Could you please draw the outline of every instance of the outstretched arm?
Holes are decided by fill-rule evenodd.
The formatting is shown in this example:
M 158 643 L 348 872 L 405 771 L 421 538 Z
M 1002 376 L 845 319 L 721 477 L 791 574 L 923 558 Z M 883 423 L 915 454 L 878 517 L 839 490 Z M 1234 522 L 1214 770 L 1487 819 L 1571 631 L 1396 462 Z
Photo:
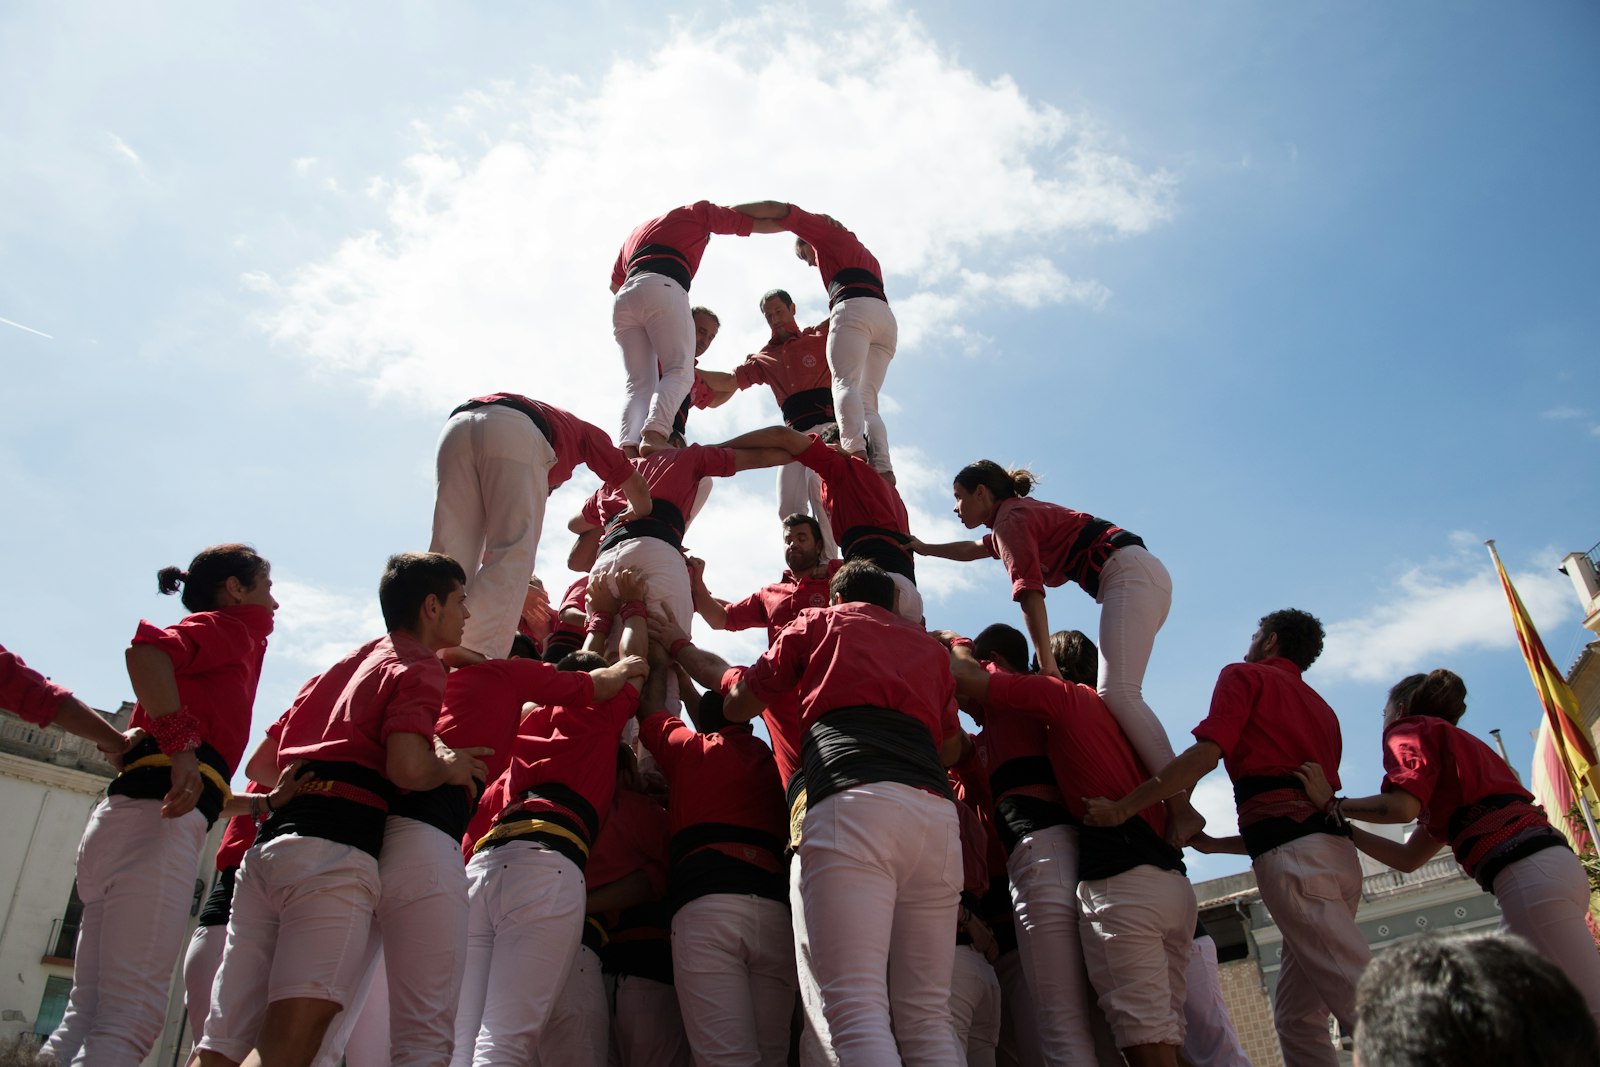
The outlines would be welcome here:
M 782 466 L 793 461 L 793 454 L 782 448 L 773 447 L 751 448 L 735 448 L 737 471 Z
M 1405 842 L 1396 841 L 1357 827 L 1351 827 L 1354 842 L 1359 850 L 1399 871 L 1406 872 L 1415 871 L 1434 857 L 1444 846 L 1425 829 L 1419 826 Z
M 785 426 L 774 426 L 748 432 L 728 441 L 723 442 L 718 446 L 737 449 L 780 449 L 787 453 L 788 457 L 798 456 L 811 446 L 811 437 Z
M 789 214 L 790 207 L 789 203 L 769 200 L 748 203 L 732 206 L 734 210 L 749 216 L 755 220 L 752 229 L 752 233 L 772 233 L 783 232 L 786 228 L 779 223 Z
M 739 390 L 734 374 L 727 372 L 701 369 L 695 372 L 710 394 L 703 407 L 713 408 L 722 406 Z
M 965 562 L 989 558 L 990 554 L 985 548 L 981 540 L 966 540 L 951 542 L 930 544 L 913 537 L 907 547 L 917 554 Z
M 1294 771 L 1304 786 L 1307 795 L 1316 806 L 1326 811 L 1333 807 L 1336 819 L 1354 819 L 1374 823 L 1397 824 L 1409 823 L 1417 818 L 1421 808 L 1421 800 L 1402 789 L 1356 798 L 1336 798 L 1322 767 L 1317 762 L 1307 762 Z
M 1090 826 L 1118 826 L 1143 809 L 1192 788 L 1221 761 L 1222 749 L 1212 741 L 1197 742 L 1162 768 L 1160 772 L 1119 800 L 1097 797 L 1086 799 L 1087 809 L 1085 821 Z

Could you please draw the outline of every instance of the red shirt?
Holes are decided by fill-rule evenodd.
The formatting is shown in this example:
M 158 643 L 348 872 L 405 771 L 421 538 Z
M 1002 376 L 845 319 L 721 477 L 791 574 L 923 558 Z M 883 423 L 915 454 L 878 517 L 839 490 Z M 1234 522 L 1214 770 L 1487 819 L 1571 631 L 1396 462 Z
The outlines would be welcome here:
M 1151 777 L 1112 714 L 1092 688 L 1046 676 L 994 672 L 985 705 L 989 723 L 1006 714 L 1023 714 L 1048 726 L 1048 753 L 1067 808 L 1080 821 L 1086 813 L 1085 797 L 1098 796 L 1116 799 L 1125 795 Z M 1166 828 L 1164 807 L 1158 803 L 1137 813 L 1161 836 Z
M 296 758 L 355 763 L 386 777 L 386 742 L 393 733 L 410 733 L 432 738 L 446 689 L 446 671 L 434 651 L 410 634 L 397 630 L 358 647 L 317 678 L 306 684 L 284 717 L 278 746 L 278 767 L 285 767 Z
M 537 706 L 524 720 L 512 751 L 508 790 L 511 802 L 541 784 L 555 782 L 577 792 L 591 807 L 596 822 L 609 811 L 615 790 L 617 749 L 623 727 L 638 707 L 639 693 L 632 685 L 626 685 L 618 695 L 596 706 L 588 704 Z M 544 805 L 538 801 L 527 804 L 528 810 L 539 811 Z
M 464 861 L 471 861 L 476 843 L 491 830 L 497 818 L 510 802 L 508 767 L 506 772 L 492 779 L 485 788 L 463 836 L 462 847 Z
M 824 444 L 818 436 L 811 434 L 812 444 L 795 459 L 821 476 L 821 499 L 829 515 L 831 528 L 836 540 L 843 542 L 845 533 L 854 527 L 868 526 L 903 534 L 910 534 L 906 509 L 897 491 L 861 457 L 846 455 Z
M 1212 742 L 1222 749 L 1226 770 L 1236 785 L 1242 778 L 1258 776 L 1291 776 L 1296 768 L 1309 760 L 1321 764 L 1334 791 L 1342 788 L 1337 774 L 1343 749 L 1338 719 L 1326 702 L 1303 681 L 1301 669 L 1284 657 L 1272 657 L 1263 661 L 1227 664 L 1219 675 L 1208 716 L 1191 731 L 1198 740 Z
M 435 734 L 452 748 L 487 746 L 495 751 L 482 759 L 487 767 L 486 781 L 494 781 L 509 765 L 525 703 L 576 705 L 592 704 L 594 695 L 593 678 L 585 671 L 558 671 L 553 665 L 526 659 L 495 659 L 454 670 L 449 675 Z
M 754 219 L 737 211 L 705 201 L 700 201 L 690 205 L 675 208 L 663 215 L 643 223 L 632 232 L 623 245 L 615 262 L 611 278 L 612 286 L 620 288 L 627 276 L 629 259 L 645 245 L 664 245 L 679 253 L 691 279 L 697 271 L 710 237 L 712 233 L 745 236 L 752 234 Z
M 1039 759 L 1049 759 L 1048 732 L 1045 723 L 1035 718 L 1002 713 L 998 715 L 985 714 L 983 728 L 976 738 L 977 756 L 985 772 L 989 790 L 996 802 L 1014 793 L 1062 804 L 1062 796 L 1053 774 L 1036 764 Z M 1021 782 L 1015 781 L 1019 770 L 1029 765 L 1024 761 L 1034 761 L 1034 769 L 1042 773 L 1021 773 Z M 1006 675 L 985 661 L 984 666 L 993 679 Z M 996 775 L 999 779 L 999 791 L 994 790 Z
M 586 885 L 591 889 L 600 888 L 641 869 L 646 874 L 657 898 L 665 894 L 667 885 L 669 826 L 667 813 L 650 796 L 628 789 L 618 789 L 584 869 Z
M 1450 821 L 1457 811 L 1494 795 L 1513 796 L 1530 803 L 1533 795 L 1523 787 L 1505 761 L 1480 739 L 1440 718 L 1424 715 L 1402 716 L 1384 730 L 1383 738 L 1385 775 L 1382 787 L 1384 791 L 1401 789 L 1422 802 L 1420 820 L 1428 832 L 1439 841 L 1451 842 Z
M 617 486 L 629 478 L 633 472 L 627 457 L 605 432 L 570 413 L 551 405 L 516 394 L 495 393 L 472 399 L 486 403 L 499 399 L 510 399 L 537 409 L 543 416 L 549 429 L 548 439 L 555 454 L 555 462 L 548 475 L 548 488 L 552 492 L 568 480 L 579 463 L 586 465 L 608 486 Z
M 955 767 L 947 772 L 956 800 L 963 865 L 963 892 L 979 898 L 988 890 L 990 878 L 990 830 L 986 827 L 980 808 L 966 788 L 966 782 Z
M 22 658 L 0 646 L 0 705 L 14 712 L 23 720 L 39 726 L 48 726 L 54 721 L 60 701 L 71 695 L 70 690 L 49 681 L 25 664 Z
M 257 833 L 257 823 L 252 815 L 247 814 L 230 818 L 219 844 L 215 859 L 216 870 L 223 871 L 240 866 L 245 853 L 254 843 Z M 250 792 L 267 792 L 263 788 L 252 782 Z
M 868 270 L 882 282 L 882 273 L 878 262 L 852 232 L 822 216 L 807 212 L 791 204 L 788 215 L 782 220 L 785 228 L 811 245 L 816 255 L 817 265 L 825 286 L 830 285 L 841 270 L 855 268 Z
M 831 390 L 832 376 L 826 357 L 826 340 L 829 322 L 824 322 L 781 341 L 772 340 L 758 352 L 748 356 L 733 372 L 737 387 L 742 390 L 758 384 L 767 384 L 780 406 L 793 394 L 815 389 Z
M 1011 497 L 999 502 L 991 522 L 992 531 L 983 537 L 984 550 L 1003 562 L 1012 581 L 1013 600 L 1019 600 L 1026 590 L 1043 591 L 1045 586 L 1055 587 L 1076 580 L 1092 593 L 1097 588 L 1099 569 L 1111 552 L 1110 538 L 1125 531 L 1093 516 L 1050 503 L 1022 497 Z
M 171 627 L 161 628 L 141 619 L 131 644 L 158 647 L 173 663 L 179 697 L 184 707 L 198 720 L 201 738 L 221 755 L 231 774 L 242 759 L 249 734 L 254 700 L 268 637 L 273 628 L 273 611 L 261 605 L 243 604 L 189 615 Z M 142 706 L 136 706 L 129 724 L 148 729 L 152 720 Z
M 717 823 L 746 827 L 772 834 L 778 841 L 788 838 L 788 820 L 783 787 L 771 750 L 744 725 L 713 733 L 698 733 L 677 716 L 655 711 L 640 723 L 640 738 L 658 762 L 671 787 L 668 814 L 673 835 L 698 824 Z
M 936 748 L 959 728 L 948 651 L 922 628 L 886 609 L 863 603 L 852 603 L 803 611 L 744 675 L 745 682 L 757 696 L 770 703 L 798 686 L 802 728 L 807 730 L 829 711 L 856 706 L 870 706 L 900 711 L 927 726 Z
M 659 452 L 631 462 L 646 481 L 652 499 L 672 504 L 684 518 L 686 527 L 694 511 L 702 480 L 708 477 L 726 477 L 736 473 L 737 455 L 733 449 L 693 445 L 684 448 Z M 584 519 L 596 526 L 603 526 L 630 506 L 621 490 L 609 487 L 597 491 L 584 502 L 581 513 Z

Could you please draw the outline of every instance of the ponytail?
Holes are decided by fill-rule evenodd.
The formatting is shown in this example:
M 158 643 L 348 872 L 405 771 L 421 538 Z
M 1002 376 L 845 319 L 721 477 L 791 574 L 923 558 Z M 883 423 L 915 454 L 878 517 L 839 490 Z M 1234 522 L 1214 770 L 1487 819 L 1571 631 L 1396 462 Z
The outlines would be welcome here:
M 231 543 L 208 547 L 195 556 L 186 572 L 173 565 L 158 570 L 158 590 L 165 595 L 175 594 L 182 587 L 182 603 L 191 612 L 211 611 L 217 608 L 218 593 L 228 578 L 237 578 L 246 588 L 253 587 L 268 567 L 268 563 L 249 545 Z
M 965 466 L 953 480 L 969 493 L 981 486 L 988 489 L 996 501 L 1017 497 L 1027 497 L 1039 479 L 1029 470 L 1021 467 L 1009 470 L 990 460 L 982 459 Z

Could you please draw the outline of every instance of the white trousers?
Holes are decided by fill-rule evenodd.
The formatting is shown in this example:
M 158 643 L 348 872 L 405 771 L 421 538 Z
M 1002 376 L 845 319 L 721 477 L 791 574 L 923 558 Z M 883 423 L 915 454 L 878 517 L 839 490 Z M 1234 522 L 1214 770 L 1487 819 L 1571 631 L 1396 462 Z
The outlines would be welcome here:
M 625 281 L 614 298 L 613 328 L 627 374 L 626 393 L 619 444 L 638 445 L 645 430 L 669 435 L 675 415 L 693 384 L 695 332 L 688 292 L 675 281 L 662 275 L 641 273 Z
M 1101 570 L 1098 602 L 1101 606 L 1099 633 L 1099 693 L 1137 753 L 1153 774 L 1173 759 L 1173 749 L 1161 723 L 1142 695 L 1142 685 L 1157 634 L 1171 609 L 1172 581 L 1164 565 L 1143 547 L 1134 544 L 1114 551 Z
M 1038 1034 L 1036 1010 L 1023 968 L 1020 952 L 1011 950 L 996 961 L 994 968 L 1002 992 L 1002 1011 L 1000 1035 L 997 1042 L 996 1061 L 998 1067 L 1045 1067 Z
M 1119 1049 L 1151 1044 L 1182 1045 L 1184 1034 L 1185 979 L 1196 916 L 1196 902 L 1191 885 L 1183 874 L 1142 864 L 1107 879 L 1081 881 L 1078 888 L 1083 951 L 1090 978 L 1098 994 L 1098 999 Z
M 690 1067 L 690 1053 L 681 1018 L 674 986 L 637 975 L 613 975 L 607 984 L 613 1008 L 611 1062 L 616 1067 Z
M 567 979 L 552 1009 L 546 1029 L 533 1060 L 534 1067 L 606 1067 L 609 1057 L 611 1018 L 601 960 L 589 947 L 580 944 L 568 973 Z
M 1261 897 L 1282 934 L 1281 967 L 1274 1002 L 1274 1023 L 1287 1065 L 1321 1065 L 1333 1067 L 1339 1062 L 1329 1036 L 1327 1017 L 1331 1012 L 1348 1034 L 1354 1031 L 1355 986 L 1370 957 L 1370 950 L 1355 921 L 1362 881 L 1358 853 L 1350 839 L 1317 832 L 1274 848 L 1253 861 Z
M 1544 956 L 1564 972 L 1582 994 L 1592 1014 L 1600 1024 L 1600 956 L 1584 922 L 1590 898 L 1588 880 L 1576 856 L 1566 848 L 1547 848 L 1508 865 L 1496 877 L 1492 887 L 1502 912 L 1501 928 L 1525 938 Z
M 782 1067 L 786 1066 L 797 978 L 789 908 L 779 902 L 749 895 L 713 894 L 693 899 L 677 911 L 672 922 L 672 957 L 678 1001 L 696 1067 Z
M 137 1067 L 153 1047 L 163 1027 L 173 971 L 182 951 L 206 827 L 204 815 L 194 810 L 178 819 L 161 819 L 161 800 L 111 796 L 101 801 L 91 815 L 78 849 L 77 884 L 83 908 L 74 963 L 73 984 L 62 1022 L 41 1051 L 64 1063 Z
M 586 894 L 583 873 L 566 857 L 524 841 L 514 841 L 476 854 L 468 864 L 469 912 L 466 965 L 457 1014 L 454 1065 L 522 1067 L 533 1057 L 580 943 Z
M 224 954 L 212 989 L 212 1002 L 200 1047 L 239 1062 L 255 1047 L 268 1004 L 298 998 L 328 1000 L 345 1007 L 354 1004 L 372 953 L 372 919 L 378 897 L 378 861 L 355 847 L 320 838 L 289 836 L 254 845 L 246 854 L 238 874 Z
M 777 479 L 777 504 L 780 519 L 796 514 L 810 514 L 819 524 L 827 558 L 837 558 L 839 551 L 832 533 L 831 520 L 821 498 L 821 481 L 816 472 L 798 462 L 790 462 L 779 468 Z
M 1241 1046 L 1220 988 L 1215 941 L 1207 935 L 1192 940 L 1185 982 L 1184 1014 L 1186 1027 L 1181 1056 L 1193 1067 L 1251 1067 L 1251 1062 Z
M 468 575 L 466 593 L 469 612 L 462 645 L 489 658 L 504 658 L 509 652 L 534 568 L 549 490 L 548 477 L 556 458 L 550 443 L 526 415 L 509 407 L 489 405 L 457 414 L 447 421 L 438 442 L 436 462 L 436 493 L 430 550 L 451 555 Z
M 455 1017 L 465 964 L 468 916 L 467 884 L 459 843 L 429 824 L 392 814 L 387 820 L 379 865 L 382 885 L 376 916 L 382 938 L 390 1013 L 390 1043 L 393 1067 L 446 1067 L 451 1059 L 455 1036 Z
M 869 460 L 880 473 L 892 471 L 887 431 L 878 411 L 879 393 L 897 345 L 897 321 L 887 302 L 869 297 L 857 297 L 838 302 L 832 309 L 825 353 L 833 376 L 832 387 L 835 411 L 844 450 L 854 452 L 867 448 L 870 439 Z
M 955 946 L 953 936 L 963 876 L 956 810 L 946 799 L 901 783 L 876 782 L 845 789 L 807 808 L 802 843 L 801 893 L 815 968 L 834 1047 L 842 1067 L 874 1067 L 902 1062 L 917 1067 L 959 1067 L 964 1057 L 950 1027 L 948 1001 Z
M 1081 946 L 1078 895 L 1078 845 L 1076 828 L 1062 824 L 1028 834 L 1019 841 L 1008 861 L 1019 953 L 1033 1003 L 1043 1062 L 1053 1067 L 1096 1061 L 1091 1029 L 1091 991 Z
M 968 945 L 958 945 L 955 952 L 949 1001 L 952 1029 L 967 1067 L 994 1067 L 1001 1020 L 1001 989 L 994 969 L 979 951 Z
M 685 634 L 690 633 L 694 617 L 692 588 L 684 554 L 664 541 L 653 537 L 636 537 L 624 541 L 602 552 L 596 559 L 590 578 L 591 584 L 600 583 L 615 591 L 615 575 L 625 569 L 633 568 L 647 581 L 646 608 L 652 616 L 663 615 Z M 679 705 L 680 695 L 676 671 L 668 673 L 664 707 L 671 713 Z M 638 733 L 631 720 L 629 726 L 629 743 Z M 613 641 L 619 634 L 619 628 L 613 630 Z
M 811 943 L 806 924 L 804 901 L 801 890 L 803 856 L 797 853 L 790 858 L 790 909 L 797 975 L 803 1018 L 803 1028 L 800 1040 L 800 1058 L 802 1067 L 838 1067 L 839 1061 L 834 1051 L 812 954 Z
M 183 966 L 183 977 L 185 988 L 185 1007 L 192 1044 L 198 1043 L 203 1033 L 204 1022 L 209 1013 L 211 988 L 222 956 L 226 938 L 226 925 L 196 926 L 186 951 Z

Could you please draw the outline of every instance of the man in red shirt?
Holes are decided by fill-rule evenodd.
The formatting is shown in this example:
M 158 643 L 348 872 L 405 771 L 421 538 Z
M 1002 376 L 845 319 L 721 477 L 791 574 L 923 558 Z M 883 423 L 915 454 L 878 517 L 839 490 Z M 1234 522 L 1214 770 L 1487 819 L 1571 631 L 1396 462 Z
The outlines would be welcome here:
M 833 578 L 830 607 L 803 611 L 729 688 L 724 713 L 729 722 L 747 722 L 786 690 L 799 689 L 805 740 L 802 755 L 808 800 L 800 851 L 802 905 L 833 1047 L 843 1067 L 909 1061 L 951 1067 L 964 1062 L 951 1028 L 948 1003 L 962 869 L 957 820 L 944 767 L 959 755 L 960 738 L 947 653 L 929 634 L 894 613 L 895 587 L 887 572 L 861 559 L 844 565 Z
M 879 262 L 852 232 L 829 216 L 810 213 L 790 204 L 768 201 L 738 208 L 764 220 L 756 232 L 766 232 L 770 225 L 795 233 L 795 255 L 819 269 L 829 297 L 830 321 L 826 355 L 833 375 L 832 391 L 843 447 L 848 454 L 869 455 L 873 468 L 893 480 L 887 432 L 878 411 L 878 396 L 897 345 L 897 323 L 887 301 Z
M 613 327 L 628 377 L 620 440 L 624 448 L 648 450 L 666 446 L 675 413 L 692 386 L 695 331 L 688 294 L 711 234 L 750 235 L 754 219 L 770 217 L 773 211 L 756 204 L 734 209 L 701 201 L 671 210 L 636 227 L 623 244 L 612 269 L 610 288 L 614 296 Z
M 1274 1000 L 1274 1021 L 1286 1063 L 1331 1066 L 1338 1062 L 1328 1036 L 1327 1017 L 1331 1012 L 1348 1033 L 1355 1023 L 1355 986 L 1371 954 L 1354 918 L 1360 897 L 1362 869 L 1348 830 L 1312 803 L 1295 771 L 1309 761 L 1326 768 L 1334 790 L 1343 745 L 1336 714 L 1301 677 L 1322 651 L 1324 634 L 1320 622 L 1308 613 L 1288 608 L 1263 617 L 1242 663 L 1230 664 L 1220 674 L 1207 718 L 1192 730 L 1198 741 L 1146 782 L 1117 801 L 1091 798 L 1085 822 L 1092 826 L 1117 826 L 1145 806 L 1188 789 L 1223 761 L 1234 786 L 1241 830 L 1264 901 L 1283 935 L 1282 966 Z
M 485 772 L 476 750 L 435 750 L 433 735 L 445 687 L 445 670 L 436 652 L 459 644 L 468 613 L 464 599 L 465 572 L 454 560 L 438 554 L 407 553 L 391 557 L 378 590 L 388 634 L 357 649 L 304 686 L 281 723 L 277 749 L 280 767 L 303 759 L 316 778 L 266 824 L 243 860 L 214 998 L 199 1048 L 201 1063 L 209 1067 L 242 1062 L 254 1047 L 261 1062 L 305 1067 L 313 1061 L 329 1023 L 351 999 L 366 964 L 365 952 L 379 893 L 378 859 L 388 807 L 397 789 L 428 790 L 447 783 L 468 787 Z
M 109 722 L 66 689 L 48 680 L 25 664 L 22 658 L 0 646 L 0 706 L 12 711 L 25 721 L 41 727 L 56 726 L 94 743 L 104 756 L 120 768 L 119 758 L 128 747 L 128 738 L 113 728 Z
M 517 394 L 495 393 L 467 400 L 451 413 L 437 445 L 436 471 L 437 485 L 430 548 L 460 561 L 469 574 L 467 590 L 474 608 L 460 647 L 445 654 L 451 667 L 506 656 L 516 631 L 536 557 L 548 495 L 569 479 L 578 463 L 584 464 L 626 499 L 632 520 L 650 514 L 649 488 L 603 431 L 563 410 Z
M 833 431 L 825 430 L 822 435 L 804 434 L 784 426 L 775 426 L 742 434 L 722 445 L 730 448 L 781 450 L 820 476 L 822 498 L 834 536 L 846 561 L 858 559 L 869 561 L 889 574 L 898 591 L 894 610 L 909 620 L 921 624 L 924 604 L 915 584 L 914 560 L 907 546 L 911 542 L 905 505 L 891 481 L 877 472 L 861 456 L 847 453 Z
M 774 289 L 762 296 L 760 308 L 771 330 L 771 341 L 758 352 L 746 357 L 732 372 L 701 372 L 713 395 L 711 407 L 721 403 L 734 393 L 762 383 L 768 386 L 779 406 L 785 425 L 800 432 L 820 432 L 836 423 L 827 353 L 828 321 L 802 330 L 796 322 L 794 301 L 784 289 Z M 808 512 L 822 524 L 828 557 L 837 555 L 820 492 L 820 483 L 815 473 L 795 461 L 781 467 L 778 479 L 779 517 Z

